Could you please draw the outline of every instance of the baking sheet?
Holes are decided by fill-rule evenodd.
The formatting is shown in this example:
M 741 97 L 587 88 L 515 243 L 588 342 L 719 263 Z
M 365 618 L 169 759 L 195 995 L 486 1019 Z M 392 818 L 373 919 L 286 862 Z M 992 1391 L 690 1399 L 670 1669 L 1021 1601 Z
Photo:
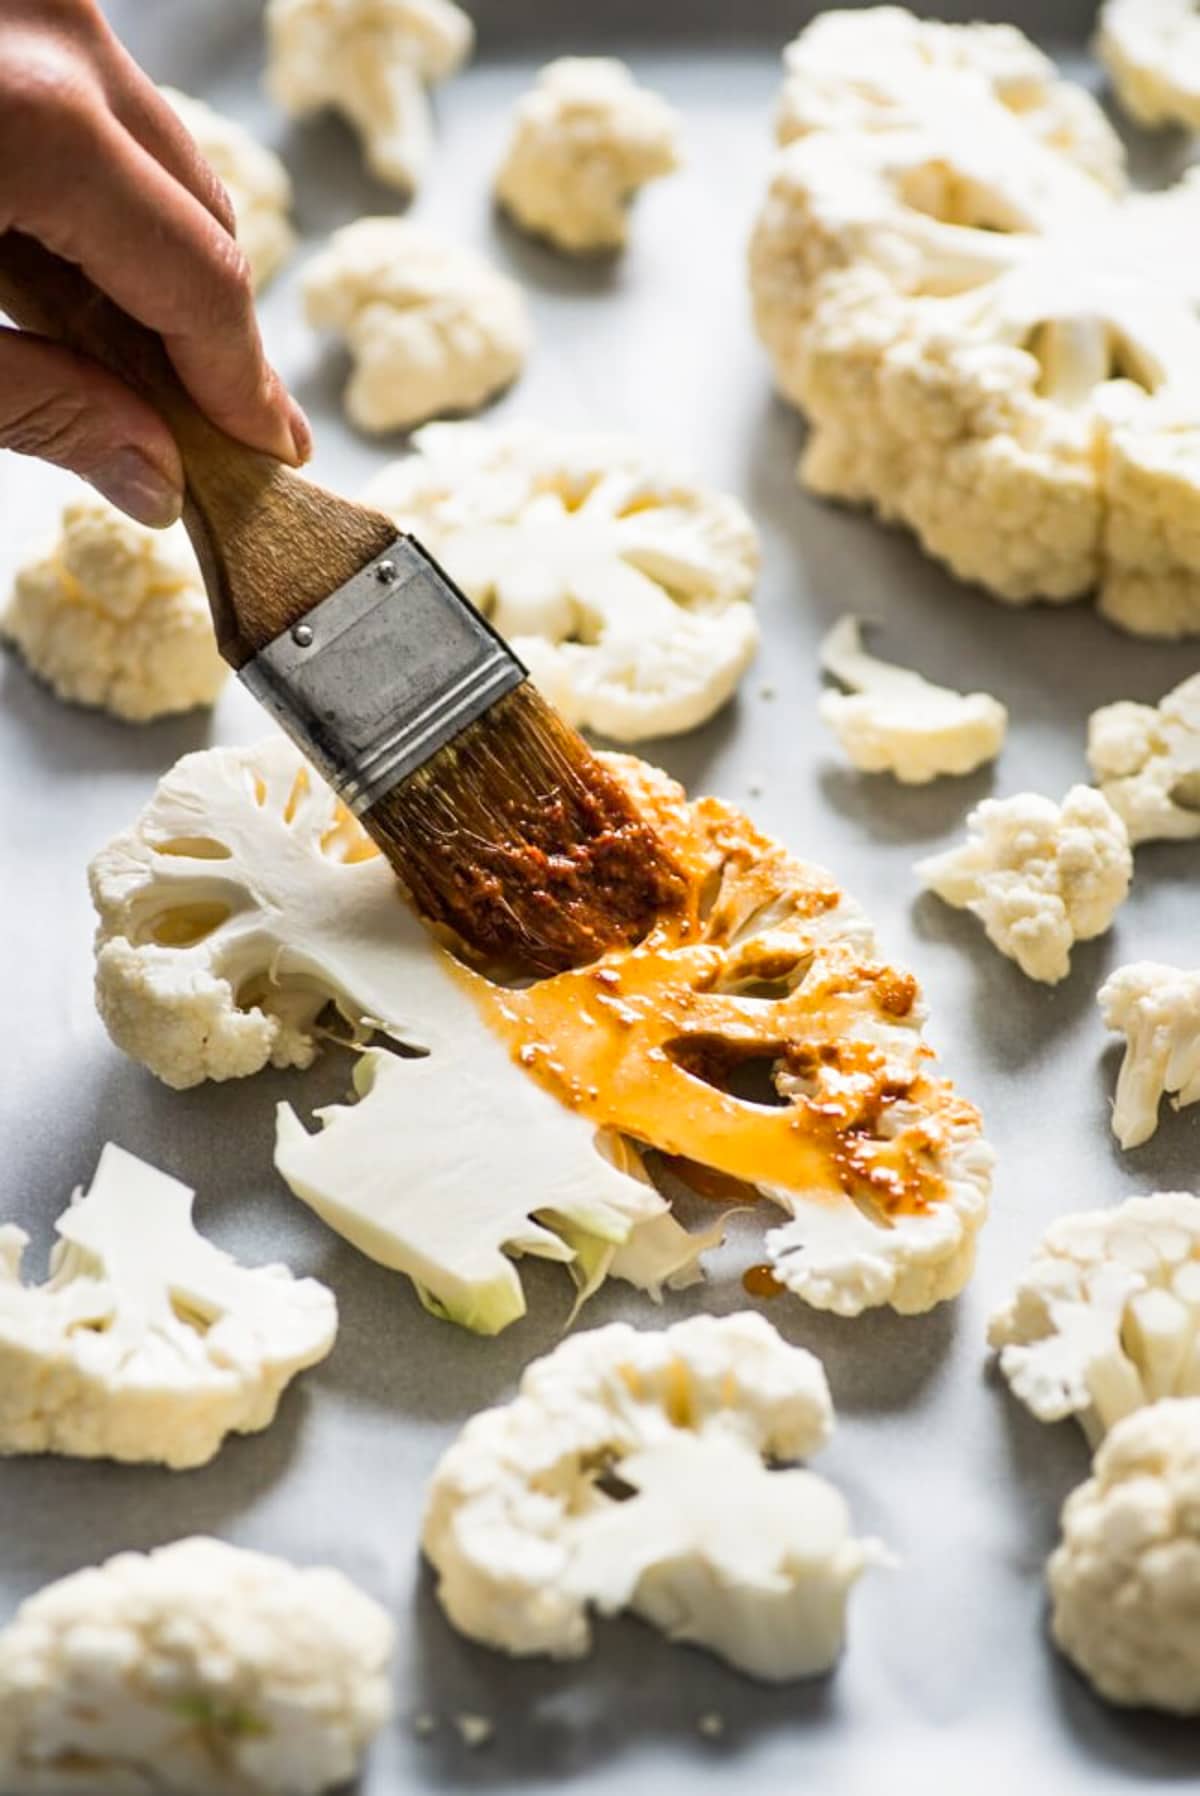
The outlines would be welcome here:
M 647 751 L 691 786 L 747 802 L 764 825 L 835 872 L 869 907 L 888 951 L 920 972 L 947 1067 L 984 1110 L 1000 1169 L 977 1277 L 962 1301 L 916 1320 L 880 1313 L 844 1323 L 784 1299 L 768 1312 L 784 1333 L 825 1359 L 841 1421 L 820 1465 L 847 1493 L 859 1528 L 889 1541 L 903 1564 L 867 1578 L 852 1600 L 850 1651 L 835 1677 L 800 1688 L 766 1690 L 630 1621 L 599 1626 L 595 1656 L 579 1666 L 515 1664 L 467 1645 L 444 1624 L 416 1555 L 422 1487 L 440 1451 L 473 1410 L 509 1396 L 523 1364 L 558 1338 L 570 1300 L 561 1272 L 527 1265 L 530 1316 L 493 1342 L 448 1329 L 421 1312 L 408 1284 L 346 1248 L 292 1200 L 270 1167 L 274 1100 L 309 1107 L 344 1095 L 349 1069 L 335 1053 L 306 1075 L 274 1075 L 175 1095 L 111 1047 L 92 1009 L 87 856 L 133 817 L 163 770 L 185 751 L 263 733 L 252 702 L 231 690 L 214 714 L 137 729 L 57 704 L 12 658 L 0 658 L 0 1005 L 0 1216 L 30 1230 L 39 1275 L 55 1217 L 110 1137 L 198 1187 L 200 1226 L 246 1259 L 279 1258 L 335 1287 L 343 1316 L 335 1354 L 294 1386 L 267 1434 L 230 1443 L 210 1468 L 185 1474 L 49 1460 L 0 1463 L 0 1617 L 42 1583 L 125 1547 L 147 1548 L 193 1531 L 344 1568 L 398 1618 L 397 1722 L 372 1755 L 363 1793 L 568 1786 L 584 1795 L 800 1789 L 875 1796 L 879 1789 L 1076 1792 L 1144 1788 L 1196 1775 L 1196 1730 L 1105 1711 L 1045 1644 L 1042 1569 L 1063 1497 L 1088 1466 L 1078 1430 L 1038 1426 L 984 1374 L 985 1322 L 1053 1215 L 1147 1189 L 1195 1186 L 1200 1110 L 1166 1118 L 1151 1145 L 1122 1157 L 1106 1126 L 1114 1063 L 1093 1000 L 1107 970 L 1138 956 L 1195 961 L 1197 846 L 1143 849 L 1133 894 L 1110 937 L 1077 949 L 1071 979 L 1055 991 L 1035 986 L 986 945 L 975 922 L 917 894 L 913 859 L 954 838 L 970 803 L 1033 786 L 1056 794 L 1085 773 L 1084 722 L 1094 705 L 1121 696 L 1153 699 L 1200 663 L 1200 648 L 1142 645 L 1114 634 L 1085 607 L 1010 611 L 951 582 L 902 535 L 804 496 L 792 480 L 802 427 L 776 400 L 748 322 L 743 245 L 766 175 L 779 46 L 812 9 L 757 0 L 605 0 L 572 6 L 480 4 L 481 56 L 439 99 L 439 151 L 414 213 L 484 247 L 527 286 L 539 338 L 526 376 L 493 415 L 636 431 L 743 496 L 764 531 L 763 652 L 738 701 L 701 733 Z M 616 45 L 686 114 L 688 170 L 642 196 L 629 255 L 617 266 L 575 267 L 516 237 L 492 216 L 486 192 L 512 102 L 549 54 Z M 318 474 L 353 494 L 390 451 L 347 430 L 337 402 L 346 362 L 303 325 L 296 276 L 317 240 L 360 212 L 395 209 L 336 121 L 289 128 L 260 97 L 259 8 L 246 0 L 129 0 L 108 10 L 149 70 L 236 113 L 282 150 L 296 179 L 303 249 L 262 303 L 269 348 L 316 423 Z M 882 648 L 938 679 L 987 686 L 1011 707 L 1012 737 L 997 768 L 915 792 L 841 767 L 815 716 L 815 642 L 847 607 L 883 622 Z M 39 467 L 0 455 L 1 576 L 52 517 L 67 483 Z M 671 1300 L 661 1319 L 736 1307 L 765 1209 L 714 1262 L 708 1287 Z M 613 1286 L 588 1307 L 587 1322 L 660 1319 L 637 1294 Z M 1083 45 L 1090 6 L 1021 7 L 1065 44 Z M 493 1721 L 492 1742 L 470 1752 L 448 1719 L 466 1711 Z M 1179 143 L 1138 146 L 1146 173 L 1179 160 Z M 709 1710 L 726 1721 L 717 1742 L 696 1731 Z M 442 1718 L 430 1740 L 413 1734 L 418 1712 Z

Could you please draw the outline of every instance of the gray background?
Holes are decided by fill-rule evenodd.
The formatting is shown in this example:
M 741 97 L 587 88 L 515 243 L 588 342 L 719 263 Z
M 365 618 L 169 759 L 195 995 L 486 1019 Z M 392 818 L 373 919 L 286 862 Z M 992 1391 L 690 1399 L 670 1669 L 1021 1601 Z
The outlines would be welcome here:
M 868 1579 L 854 1597 L 848 1657 L 832 1679 L 766 1691 L 630 1622 L 600 1626 L 595 1656 L 579 1667 L 510 1663 L 459 1641 L 443 1622 L 415 1552 L 422 1486 L 440 1450 L 472 1410 L 509 1395 L 523 1363 L 556 1340 L 569 1302 L 561 1274 L 529 1268 L 530 1317 L 493 1343 L 450 1330 L 421 1313 L 407 1284 L 346 1249 L 291 1199 L 270 1167 L 273 1101 L 284 1094 L 303 1108 L 344 1094 L 348 1067 L 332 1054 L 313 1071 L 173 1095 L 112 1049 L 92 1012 L 87 856 L 132 818 L 161 771 L 186 750 L 263 733 L 249 699 L 230 691 L 215 713 L 139 729 L 59 705 L 10 658 L 0 660 L 2 1070 L 0 1215 L 28 1228 L 39 1275 L 55 1217 L 110 1137 L 197 1186 L 202 1227 L 246 1258 L 280 1257 L 335 1286 L 344 1318 L 335 1354 L 293 1390 L 269 1433 L 229 1444 L 211 1468 L 183 1475 L 50 1460 L 0 1464 L 0 1615 L 40 1584 L 123 1547 L 148 1547 L 193 1530 L 345 1568 L 399 1618 L 398 1722 L 373 1755 L 364 1791 L 526 1789 L 565 1783 L 582 1792 L 808 1788 L 864 1796 L 882 1789 L 1090 1792 L 1194 1779 L 1200 1756 L 1195 1730 L 1105 1711 L 1046 1646 L 1041 1571 L 1063 1495 L 1087 1472 L 1082 1436 L 1034 1424 L 985 1375 L 985 1322 L 1052 1215 L 1194 1180 L 1200 1112 L 1167 1117 L 1151 1145 L 1122 1157 L 1106 1126 L 1114 1063 L 1093 999 L 1107 969 L 1140 955 L 1194 962 L 1196 846 L 1143 849 L 1133 894 L 1110 937 L 1077 950 L 1072 978 L 1054 991 L 1034 985 L 984 943 L 975 922 L 917 894 L 912 860 L 956 835 L 971 802 L 1033 786 L 1057 794 L 1084 773 L 1083 724 L 1093 706 L 1122 695 L 1153 698 L 1200 664 L 1200 647 L 1143 645 L 1114 634 L 1086 607 L 1008 611 L 945 577 L 901 534 L 805 497 L 792 480 L 802 427 L 773 397 L 744 296 L 743 247 L 766 174 L 778 49 L 810 9 L 776 4 L 610 0 L 587 7 L 480 4 L 481 56 L 439 99 L 439 150 L 414 214 L 484 246 L 528 288 L 539 337 L 527 374 L 495 414 L 636 431 L 743 496 L 764 531 L 763 654 L 737 702 L 702 733 L 648 751 L 691 786 L 740 799 L 797 850 L 829 864 L 871 910 L 888 951 L 920 972 L 933 1007 L 932 1036 L 964 1090 L 982 1103 L 1000 1167 L 977 1277 L 962 1301 L 916 1321 L 879 1313 L 845 1323 L 779 1302 L 771 1320 L 824 1357 L 842 1420 L 822 1466 L 847 1492 L 861 1530 L 885 1536 L 904 1563 Z M 549 54 L 616 45 L 685 112 L 688 168 L 643 196 L 628 256 L 616 267 L 576 267 L 520 240 L 492 218 L 487 191 L 512 102 Z M 296 274 L 317 240 L 356 214 L 395 209 L 336 121 L 289 128 L 260 96 L 258 8 L 245 0 L 130 0 L 109 10 L 148 69 L 237 113 L 283 152 L 296 180 L 303 249 L 262 305 L 269 348 L 316 422 L 318 473 L 350 493 L 398 446 L 357 439 L 340 420 L 344 357 L 309 333 L 299 314 Z M 881 647 L 935 677 L 987 686 L 1011 706 L 1012 736 L 996 769 L 914 793 L 841 767 L 815 717 L 817 638 L 848 607 L 884 623 Z M 52 516 L 66 484 L 36 467 L 0 456 L 3 575 Z M 764 1216 L 745 1220 L 703 1290 L 672 1301 L 663 1318 L 735 1306 Z M 445 1722 L 430 1742 L 413 1737 L 413 1713 L 483 1712 L 497 1729 L 489 1747 L 471 1754 Z M 1024 7 L 1058 48 L 1083 44 L 1090 7 Z M 649 1305 L 619 1286 L 592 1303 L 586 1320 L 657 1320 Z M 1171 139 L 1137 153 L 1151 176 L 1182 157 Z M 701 1740 L 695 1719 L 712 1708 L 727 1718 L 721 1742 Z

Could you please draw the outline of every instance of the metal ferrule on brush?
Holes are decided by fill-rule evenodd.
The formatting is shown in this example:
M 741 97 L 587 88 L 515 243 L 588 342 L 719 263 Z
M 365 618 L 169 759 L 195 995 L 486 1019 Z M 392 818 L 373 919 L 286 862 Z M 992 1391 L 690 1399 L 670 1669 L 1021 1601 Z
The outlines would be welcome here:
M 526 670 L 502 639 L 431 558 L 413 540 L 401 537 L 252 659 L 239 672 L 244 683 L 304 753 L 355 815 L 361 816 L 526 678 Z

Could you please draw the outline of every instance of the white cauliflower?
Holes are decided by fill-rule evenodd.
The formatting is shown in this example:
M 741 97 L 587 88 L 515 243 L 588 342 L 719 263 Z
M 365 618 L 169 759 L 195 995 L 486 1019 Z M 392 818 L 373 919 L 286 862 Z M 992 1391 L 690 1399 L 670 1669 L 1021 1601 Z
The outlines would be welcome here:
M 693 1279 L 696 1256 L 713 1235 L 690 1236 L 670 1218 L 666 1202 L 646 1180 L 638 1156 L 556 1101 L 524 1073 L 480 1015 L 467 975 L 433 941 L 403 901 L 391 871 L 359 826 L 281 737 L 250 748 L 186 756 L 165 779 L 133 829 L 95 857 L 90 880 L 98 913 L 96 1002 L 116 1043 L 176 1088 L 313 1060 L 320 1013 L 335 1009 L 360 1039 L 376 1027 L 412 1051 L 412 1059 L 379 1052 L 358 1063 L 359 1106 L 323 1112 L 324 1132 L 309 1136 L 286 1105 L 280 1109 L 278 1164 L 297 1194 L 364 1252 L 411 1277 L 428 1308 L 481 1332 L 495 1332 L 525 1312 L 521 1282 L 505 1252 L 549 1258 L 567 1264 L 586 1294 L 610 1271 L 652 1290 Z
M 222 114 L 201 101 L 168 86 L 160 89 L 225 187 L 236 217 L 238 242 L 247 257 L 255 289 L 263 287 L 295 250 L 295 236 L 288 219 L 293 196 L 290 179 L 282 161 L 237 121 Z
M 7 606 L 0 613 L 0 636 L 18 648 L 33 671 L 63 699 L 102 708 L 133 723 L 214 703 L 228 672 L 218 653 L 202 581 L 181 524 L 161 533 L 135 523 L 99 497 L 85 497 L 65 506 L 58 537 L 18 570 Z
M 1005 601 L 1072 600 L 1098 587 L 1100 607 L 1112 621 L 1137 634 L 1173 636 L 1200 630 L 1200 539 L 1191 523 L 1200 500 L 1200 414 L 1192 370 L 1200 363 L 1200 273 L 1181 248 L 1200 232 L 1200 170 L 1164 193 L 1122 196 L 1093 154 L 1095 103 L 1080 91 L 1071 131 L 1048 130 L 1045 106 L 1027 111 L 976 69 L 966 40 L 961 64 L 940 48 L 925 75 L 906 86 L 900 76 L 922 57 L 897 55 L 895 76 L 880 75 L 873 10 L 844 17 L 815 84 L 811 125 L 781 152 L 754 235 L 750 267 L 756 318 L 781 388 L 808 416 L 810 431 L 801 477 L 818 492 L 866 504 L 914 529 L 927 551 Z M 935 26 L 939 45 L 974 27 Z
M 1118 193 L 1124 186 L 1124 152 L 1119 138 L 1091 96 L 1075 84 L 1061 79 L 1051 61 L 1013 25 L 984 23 L 954 24 L 919 18 L 897 5 L 820 13 L 784 51 L 785 77 L 777 117 L 777 137 L 782 144 L 818 131 L 909 129 L 948 109 L 993 112 L 998 105 L 1020 121 L 1022 129 Z
M 1200 130 L 1200 17 L 1192 0 L 1105 0 L 1099 14 L 1095 50 L 1108 72 L 1120 103 L 1140 123 L 1149 127 L 1179 124 L 1193 131 Z
M 1141 1146 L 1156 1133 L 1161 1098 L 1169 1094 L 1176 1110 L 1200 1101 L 1200 973 L 1151 962 L 1136 962 L 1117 969 L 1103 985 L 1097 997 L 1105 1027 L 1126 1035 L 1126 1048 L 1114 1098 L 1112 1129 L 1123 1149 Z
M 682 1232 L 641 1172 L 646 1146 L 675 1157 L 681 1171 L 708 1169 L 770 1198 L 790 1219 L 767 1235 L 766 1251 L 779 1282 L 816 1306 L 851 1315 L 881 1303 L 912 1313 L 956 1295 L 969 1277 L 989 1195 L 991 1160 L 977 1114 L 932 1067 L 919 988 L 912 977 L 876 959 L 870 924 L 821 869 L 801 863 L 716 799 L 688 805 L 679 788 L 640 762 L 609 761 L 685 868 L 703 923 L 682 933 L 678 916 L 665 917 L 642 945 L 518 990 L 494 984 L 441 952 L 401 902 L 389 870 L 358 824 L 308 772 L 283 740 L 184 758 L 134 827 L 95 859 L 98 1006 L 116 1042 L 175 1086 L 312 1060 L 319 1013 L 333 1006 L 359 1036 L 376 1026 L 424 1058 L 370 1060 L 360 1073 L 360 1106 L 324 1112 L 325 1131 L 309 1137 L 286 1111 L 281 1115 L 277 1162 L 297 1193 L 367 1252 L 410 1273 L 430 1308 L 493 1329 L 522 1311 L 520 1286 L 501 1249 L 568 1259 L 585 1293 L 607 1270 L 649 1289 L 688 1276 L 705 1239 Z M 784 1103 L 768 1106 L 738 1093 L 736 1072 L 758 1060 Z
M 933 684 L 917 673 L 879 660 L 863 651 L 860 626 L 854 617 L 845 617 L 826 635 L 820 650 L 821 667 L 850 690 L 849 694 L 824 692 L 819 705 L 820 718 L 832 731 L 854 766 L 864 772 L 890 772 L 903 784 L 924 784 L 941 775 L 966 775 L 998 756 L 1007 730 L 1007 709 L 983 691 L 966 694 Z
M 1043 1422 L 1075 1416 L 1093 1448 L 1121 1418 L 1163 1397 L 1200 1395 L 1200 1199 L 1185 1193 L 1158 1193 L 1127 1200 L 1115 1208 L 1065 1215 L 1051 1224 L 1011 1299 L 992 1316 L 988 1340 L 1015 1395 Z
M 1128 893 L 1133 864 L 1124 822 L 1100 792 L 1075 785 L 1060 804 L 1030 791 L 1002 800 L 986 800 L 968 815 L 966 843 L 920 862 L 916 870 L 924 885 L 953 907 L 967 909 L 982 922 L 990 941 L 1031 979 L 1055 985 L 1069 974 L 1072 945 L 1105 933 Z
M 346 116 L 362 140 L 368 166 L 380 179 L 409 194 L 420 184 L 431 154 L 432 126 L 427 88 L 448 78 L 467 60 L 475 43 L 471 18 L 451 0 L 268 0 L 266 15 L 268 46 L 267 88 L 273 99 L 292 117 L 303 117 L 331 106 Z
M 515 1655 L 583 1656 L 591 1646 L 590 1610 L 607 1616 L 629 1608 L 676 1640 L 704 1646 L 754 1677 L 780 1682 L 828 1672 L 842 1652 L 848 1591 L 867 1566 L 887 1561 L 879 1542 L 852 1537 L 847 1507 L 837 1490 L 808 1471 L 768 1466 L 807 1457 L 826 1443 L 834 1420 L 824 1372 L 810 1352 L 785 1344 L 761 1316 L 736 1313 L 725 1318 L 699 1317 L 651 1334 L 619 1324 L 576 1336 L 527 1368 L 515 1401 L 473 1417 L 432 1475 L 423 1533 L 423 1546 L 438 1575 L 438 1596 L 453 1625 L 470 1638 Z
M 345 396 L 347 416 L 362 430 L 377 433 L 409 428 L 437 415 L 475 411 L 517 378 L 529 352 L 531 333 L 525 300 L 520 288 L 480 256 L 402 218 L 363 218 L 337 231 L 306 271 L 302 290 L 309 323 L 344 336 L 355 362 Z
M 571 255 L 620 250 L 626 243 L 630 203 L 643 184 L 673 172 L 679 165 L 679 118 L 657 94 L 639 86 L 621 61 L 603 57 L 564 57 L 540 70 L 536 85 L 518 102 L 513 132 L 496 179 L 496 194 L 517 224 Z
M 1200 675 L 1194 675 L 1166 695 L 1156 707 L 1123 700 L 1100 708 L 1089 719 L 1087 749 L 1089 764 L 1101 791 L 1125 821 L 1131 845 L 1158 839 L 1186 839 L 1200 836 Z
M 330 1353 L 338 1325 L 333 1295 L 314 1279 L 295 1280 L 282 1264 L 246 1269 L 198 1235 L 191 1221 L 191 1190 L 110 1143 L 103 1150 L 91 1188 L 59 1218 L 49 1281 L 40 1287 L 21 1284 L 21 1264 L 28 1237 L 13 1225 L 0 1226 L 0 1454 L 46 1453 L 164 1464 L 178 1470 L 209 1462 L 229 1432 L 259 1432 L 273 1421 L 281 1394 L 293 1377 Z
M 47 1586 L 23 1603 L 0 1637 L 0 1791 L 17 1796 L 313 1796 L 353 1778 L 371 1741 L 389 1719 L 394 1627 L 383 1609 L 335 1569 L 297 1567 L 278 1559 L 197 1536 L 144 1554 L 127 1552 Z
M 758 627 L 750 601 L 759 564 L 758 532 L 737 499 L 699 486 L 628 439 L 518 425 L 495 427 L 462 424 L 427 427 L 414 441 L 418 454 L 386 467 L 371 483 L 366 498 L 420 538 L 511 643 L 547 696 L 568 721 L 626 743 L 700 726 L 728 700 L 758 647 Z
M 1200 1399 L 1163 1400 L 1122 1420 L 1099 1448 L 1091 1477 L 1070 1495 L 1062 1511 L 1062 1541 L 1047 1563 L 1052 1631 L 1056 1644 L 1109 1702 L 1191 1716 L 1200 1715 Z

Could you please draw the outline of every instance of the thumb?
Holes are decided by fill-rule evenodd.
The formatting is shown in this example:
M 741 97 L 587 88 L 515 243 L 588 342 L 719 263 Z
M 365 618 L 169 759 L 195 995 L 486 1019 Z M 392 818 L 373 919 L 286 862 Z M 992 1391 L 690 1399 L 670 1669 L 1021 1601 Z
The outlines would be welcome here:
M 174 440 L 158 415 L 120 382 L 96 364 L 56 344 L 16 330 L 0 329 L 0 447 L 40 458 L 75 472 L 136 521 L 154 527 L 165 527 L 180 516 L 183 486 L 182 464 Z

